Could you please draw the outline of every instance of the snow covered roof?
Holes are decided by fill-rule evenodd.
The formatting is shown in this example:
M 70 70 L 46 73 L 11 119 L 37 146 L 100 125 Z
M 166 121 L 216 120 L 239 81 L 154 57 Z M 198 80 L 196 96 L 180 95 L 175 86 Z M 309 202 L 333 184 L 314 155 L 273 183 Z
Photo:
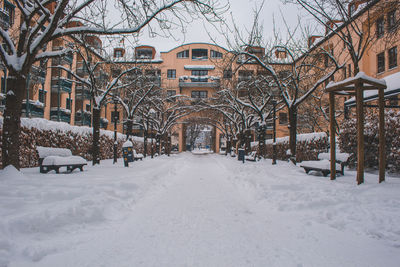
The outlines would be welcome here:
M 363 72 L 359 72 L 356 76 L 352 77 L 350 77 L 342 81 L 334 83 L 335 82 L 331 82 L 327 85 L 326 90 L 327 91 L 332 91 L 333 88 L 343 86 L 343 90 L 347 90 L 345 89 L 347 88 L 351 89 L 351 87 L 355 81 L 362 79 L 364 82 L 369 83 L 376 84 L 384 86 L 386 86 L 386 81 L 382 79 L 378 79 L 368 76 Z
M 400 72 L 396 73 L 388 76 L 382 79 L 385 81 L 387 87 L 388 88 L 384 90 L 384 96 L 387 97 L 400 94 Z M 367 90 L 369 91 L 364 91 L 364 102 L 367 102 L 375 100 L 378 98 L 378 90 Z M 355 104 L 355 98 L 353 97 L 351 98 L 345 102 L 345 106 L 354 106 Z
M 211 70 L 215 69 L 215 66 L 213 65 L 186 65 L 183 67 L 187 70 Z

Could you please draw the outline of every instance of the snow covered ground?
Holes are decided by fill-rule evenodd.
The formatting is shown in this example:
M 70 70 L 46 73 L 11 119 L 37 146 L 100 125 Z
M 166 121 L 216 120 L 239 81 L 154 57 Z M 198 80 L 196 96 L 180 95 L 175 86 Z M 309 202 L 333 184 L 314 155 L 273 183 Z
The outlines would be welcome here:
M 182 153 L 168 157 L 164 156 L 132 163 L 130 168 L 124 168 L 121 159 L 116 166 L 110 161 L 102 161 L 101 166 L 86 166 L 84 172 L 75 171 L 71 174 L 40 174 L 38 168 L 24 169 L 20 174 L 10 167 L 0 172 L 0 266 L 94 266 L 296 266 L 400 266 L 400 178 L 388 178 L 384 184 L 377 184 L 377 175 L 367 174 L 365 184 L 356 187 L 355 172 L 347 171 L 345 176 L 332 182 L 326 177 L 305 174 L 303 169 L 284 162 L 272 167 L 270 160 L 241 163 L 234 158 L 217 155 L 194 155 L 190 153 Z

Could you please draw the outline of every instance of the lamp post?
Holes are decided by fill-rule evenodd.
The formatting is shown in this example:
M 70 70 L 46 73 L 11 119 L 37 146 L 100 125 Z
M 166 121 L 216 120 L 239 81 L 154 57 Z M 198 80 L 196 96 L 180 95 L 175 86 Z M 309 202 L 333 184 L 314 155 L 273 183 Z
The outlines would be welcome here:
M 116 93 L 116 91 L 113 97 L 114 107 L 114 144 L 113 148 L 114 150 L 113 164 L 117 163 L 117 156 L 118 158 L 117 151 L 117 122 L 119 118 L 119 116 L 117 116 L 117 109 L 118 99 Z
M 276 100 L 272 100 L 273 110 L 273 149 L 272 164 L 275 165 L 276 163 L 276 104 L 277 104 Z
M 153 132 L 153 122 L 152 120 L 150 121 L 150 125 L 151 141 L 151 158 L 153 158 L 154 151 L 153 144 L 154 135 Z M 149 117 L 153 117 L 156 112 L 155 111 L 152 107 L 149 111 L 149 115 L 150 115 Z M 151 119 L 153 118 L 149 118 Z

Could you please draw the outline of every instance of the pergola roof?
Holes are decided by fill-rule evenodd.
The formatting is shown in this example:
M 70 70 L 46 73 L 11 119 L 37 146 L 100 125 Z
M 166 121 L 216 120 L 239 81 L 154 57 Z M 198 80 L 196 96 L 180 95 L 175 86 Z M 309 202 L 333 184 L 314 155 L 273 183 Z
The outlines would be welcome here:
M 357 88 L 364 90 L 383 90 L 387 88 L 386 81 L 382 79 L 378 79 L 367 76 L 364 72 L 359 72 L 356 76 L 348 78 L 342 81 L 335 83 L 329 83 L 325 90 L 327 92 L 333 92 L 336 94 L 346 94 L 344 95 L 354 94 Z

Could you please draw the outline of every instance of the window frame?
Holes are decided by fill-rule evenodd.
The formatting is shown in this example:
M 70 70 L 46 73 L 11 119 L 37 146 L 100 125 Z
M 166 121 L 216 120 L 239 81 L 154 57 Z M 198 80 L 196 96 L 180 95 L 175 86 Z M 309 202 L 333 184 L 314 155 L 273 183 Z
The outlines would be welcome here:
M 394 29 L 396 24 L 396 10 L 392 10 L 387 13 L 387 23 L 388 29 L 389 31 Z
M 379 17 L 376 21 L 376 32 L 377 38 L 381 38 L 384 34 L 385 32 L 385 21 L 384 16 Z
M 191 91 L 191 98 L 196 99 L 204 99 L 208 98 L 208 91 L 204 90 L 195 90 Z
M 189 58 L 189 49 L 185 50 L 184 50 L 180 52 L 179 52 L 176 54 L 178 59 L 184 59 Z
M 398 62 L 397 59 L 398 55 L 397 46 L 394 46 L 388 50 L 388 58 L 389 70 L 396 68 L 398 66 Z M 394 55 L 390 52 L 393 51 L 394 51 Z
M 384 72 L 386 68 L 385 63 L 386 65 L 385 60 L 385 52 L 380 52 L 382 53 L 377 54 L 377 73 L 382 73 Z
M 222 52 L 220 52 L 215 50 L 211 50 L 210 53 L 210 57 L 214 59 L 222 59 L 223 57 L 223 56 Z
M 204 60 L 208 60 L 209 55 L 208 54 L 208 49 L 202 48 L 193 48 L 192 51 L 192 60 L 197 60 L 199 61 Z M 205 50 L 206 54 L 205 56 L 198 57 L 194 57 L 194 54 L 199 51 L 203 51 L 204 52 Z
M 168 69 L 167 72 L 167 79 L 176 79 L 176 69 Z

